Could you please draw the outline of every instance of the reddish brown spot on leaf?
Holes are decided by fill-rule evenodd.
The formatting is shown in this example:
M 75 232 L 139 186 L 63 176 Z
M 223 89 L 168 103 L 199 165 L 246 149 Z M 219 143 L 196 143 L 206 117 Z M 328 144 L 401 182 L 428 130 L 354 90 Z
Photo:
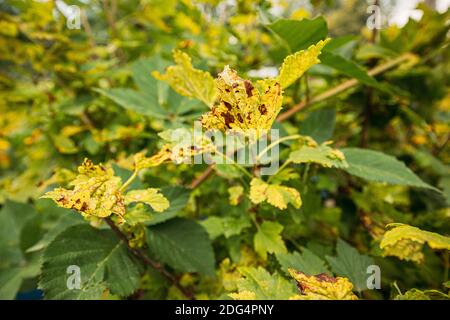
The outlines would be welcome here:
M 267 113 L 267 109 L 265 105 L 263 104 L 259 106 L 258 109 L 262 115 L 266 115 Z
M 245 80 L 244 83 L 245 89 L 248 97 L 251 97 L 253 94 L 252 90 L 254 89 L 254 88 L 251 82 L 247 80 Z

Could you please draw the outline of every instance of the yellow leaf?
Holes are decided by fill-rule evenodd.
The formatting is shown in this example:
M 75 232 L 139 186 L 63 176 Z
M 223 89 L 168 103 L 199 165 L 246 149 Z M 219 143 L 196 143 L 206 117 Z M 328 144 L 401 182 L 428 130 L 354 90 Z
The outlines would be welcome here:
M 383 251 L 383 256 L 395 256 L 402 260 L 407 260 L 419 263 L 423 261 L 424 255 L 422 252 L 423 245 L 426 243 L 433 249 L 450 250 L 450 237 L 443 236 L 433 232 L 425 231 L 415 227 L 399 223 L 396 223 L 386 226 L 392 228 L 384 234 L 382 241 L 381 239 L 380 247 Z
M 155 78 L 166 82 L 178 93 L 184 96 L 201 100 L 208 106 L 212 106 L 214 102 L 216 94 L 213 77 L 207 72 L 196 69 L 192 66 L 191 59 L 187 54 L 179 50 L 174 50 L 173 57 L 176 64 L 177 65 L 168 67 L 165 74 L 161 74 L 155 70 L 152 74 Z
M 330 40 L 329 39 L 319 41 L 316 45 L 311 45 L 308 49 L 299 51 L 291 55 L 287 56 L 284 60 L 282 65 L 280 69 L 280 73 L 278 77 L 278 81 L 283 89 L 288 87 L 304 74 L 309 68 L 316 64 L 321 62 L 318 58 L 323 48 Z
M 293 269 L 289 269 L 289 273 L 295 280 L 301 292 L 301 294 L 294 297 L 293 299 L 304 300 L 358 300 L 357 296 L 353 292 L 353 285 L 347 278 L 339 277 L 335 278 L 323 273 L 318 275 L 309 276 Z
M 250 189 L 250 199 L 254 204 L 258 204 L 262 202 L 266 201 L 270 204 L 282 210 L 286 209 L 288 204 L 290 203 L 296 208 L 300 208 L 302 204 L 300 193 L 296 189 L 276 184 L 269 184 L 257 178 L 253 178 L 251 182 Z
M 228 188 L 229 197 L 229 201 L 231 205 L 235 206 L 238 205 L 243 194 L 244 190 L 242 186 L 235 186 Z
M 127 204 L 135 202 L 140 202 L 145 203 L 149 205 L 157 212 L 161 212 L 165 210 L 169 207 L 169 201 L 160 193 L 158 189 L 153 188 L 149 188 L 144 190 L 133 190 L 128 192 L 125 196 L 125 203 Z
M 207 129 L 212 129 L 219 130 L 223 132 L 232 131 L 240 132 L 245 134 L 254 133 L 258 136 L 270 129 L 282 106 L 282 91 L 279 84 L 276 80 L 259 80 L 255 85 L 248 80 L 244 80 L 238 76 L 237 72 L 226 66 L 215 81 L 218 92 L 218 103 L 206 114 L 202 116 L 202 125 Z
M 62 207 L 76 210 L 80 212 L 83 216 L 87 217 L 91 216 L 101 218 L 107 217 L 114 213 L 121 218 L 125 213 L 125 207 L 123 197 L 119 190 L 121 183 L 121 179 L 114 176 L 114 171 L 110 166 L 96 165 L 86 158 L 83 163 L 78 169 L 78 174 L 74 180 L 68 185 L 75 187 L 71 190 L 62 188 L 57 188 L 52 191 L 46 193 L 42 198 L 50 198 L 57 204 Z

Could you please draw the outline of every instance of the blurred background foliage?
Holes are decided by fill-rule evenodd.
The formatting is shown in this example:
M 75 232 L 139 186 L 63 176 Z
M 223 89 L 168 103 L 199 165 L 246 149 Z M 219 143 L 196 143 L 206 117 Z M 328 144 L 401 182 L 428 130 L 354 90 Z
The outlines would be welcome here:
M 343 238 L 360 251 L 374 256 L 383 273 L 383 291 L 364 291 L 361 297 L 378 299 L 394 297 L 398 292 L 389 288 L 395 281 L 403 291 L 410 288 L 443 290 L 442 283 L 448 280 L 449 259 L 448 252 L 425 251 L 426 259 L 422 266 L 392 258 L 381 258 L 377 244 L 387 223 L 402 222 L 442 234 L 450 234 L 450 176 L 449 161 L 450 111 L 448 30 L 449 11 L 441 13 L 422 3 L 419 7 L 424 16 L 418 21 L 410 19 L 405 26 L 385 25 L 380 31 L 366 28 L 368 0 L 295 1 L 241 0 L 144 0 L 34 1 L 0 0 L 0 203 L 3 207 L 0 221 L 7 219 L 7 211 L 17 207 L 23 214 L 14 224 L 0 223 L 0 238 L 16 244 L 0 250 L 0 290 L 7 298 L 36 287 L 40 250 L 26 251 L 53 229 L 64 210 L 38 198 L 52 186 L 66 183 L 72 171 L 87 157 L 96 162 L 114 162 L 117 169 L 126 172 L 128 156 L 145 149 L 154 154 L 161 145 L 157 133 L 166 129 L 190 126 L 207 108 L 202 104 L 178 95 L 166 85 L 153 79 L 150 74 L 153 70 L 163 71 L 171 62 L 171 50 L 178 48 L 190 54 L 195 66 L 216 75 L 228 63 L 243 77 L 258 78 L 275 75 L 282 60 L 292 50 L 280 34 L 269 27 L 279 19 L 316 21 L 332 39 L 333 54 L 339 57 L 312 68 L 308 74 L 287 90 L 283 108 L 287 110 L 301 101 L 317 95 L 354 76 L 361 84 L 301 111 L 278 126 L 287 132 L 310 135 L 315 132 L 324 133 L 324 141 L 332 139 L 337 146 L 361 146 L 391 154 L 402 160 L 426 182 L 441 189 L 443 193 L 412 188 L 362 183 L 336 171 L 325 173 L 316 168 L 301 210 L 290 208 L 288 213 L 275 212 L 272 207 L 262 208 L 261 215 L 268 219 L 276 219 L 284 225 L 283 237 L 289 250 L 307 248 L 320 258 L 333 254 L 336 238 Z M 217 167 L 217 173 L 191 192 L 179 215 L 203 221 L 210 216 L 241 217 L 249 203 L 236 207 L 228 204 L 227 189 L 236 178 L 227 168 Z M 249 244 L 250 232 L 219 235 L 213 242 L 219 276 L 236 277 L 236 265 L 262 265 Z M 157 187 L 172 185 L 188 185 L 207 165 L 169 165 L 146 172 L 141 183 Z M 183 274 L 181 282 L 194 287 L 198 297 L 216 298 L 236 289 L 197 275 Z M 141 282 L 141 298 L 176 298 L 180 295 L 154 272 L 148 271 Z M 376 77 L 376 85 L 359 72 L 393 60 L 406 54 L 408 58 L 401 64 Z M 72 4 L 81 9 L 81 29 L 69 29 L 67 16 Z M 271 256 L 264 266 L 271 271 L 278 270 L 277 260 Z M 383 13 L 392 10 L 395 1 L 383 1 Z M 14 259 L 3 258 L 11 253 L 13 247 L 18 250 Z M 301 182 L 292 182 L 293 187 L 303 188 Z M 14 273 L 15 282 L 6 284 Z

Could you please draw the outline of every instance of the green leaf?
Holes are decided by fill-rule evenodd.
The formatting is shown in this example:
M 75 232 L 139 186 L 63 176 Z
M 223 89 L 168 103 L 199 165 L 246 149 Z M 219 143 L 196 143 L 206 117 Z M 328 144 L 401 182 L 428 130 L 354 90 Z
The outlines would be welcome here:
M 110 230 L 98 230 L 84 224 L 71 227 L 59 234 L 44 252 L 42 274 L 39 286 L 44 292 L 46 299 L 98 299 L 106 288 L 110 289 L 112 293 L 121 296 L 128 296 L 137 289 L 140 277 L 138 265 L 128 252 L 125 244 Z M 67 273 L 67 268 L 72 265 L 79 266 L 81 278 L 81 289 L 69 289 L 67 285 L 68 277 L 72 275 Z
M 298 292 L 294 284 L 278 274 L 274 274 L 272 275 L 262 267 L 255 268 L 251 267 L 240 267 L 238 270 L 244 278 L 239 280 L 237 285 L 238 287 L 238 292 L 236 293 L 229 294 L 234 300 L 287 300 L 297 294 Z
M 373 259 L 366 255 L 362 255 L 354 248 L 341 239 L 338 239 L 336 249 L 337 257 L 331 257 L 327 256 L 326 258 L 332 269 L 335 274 L 349 278 L 355 287 L 356 290 L 360 292 L 367 289 L 367 276 L 368 278 L 367 270 L 368 266 L 373 265 L 374 263 Z
M 0 211 L 0 299 L 14 299 L 24 279 L 35 277 L 38 273 L 39 267 L 39 259 L 32 260 L 32 258 L 38 258 L 38 255 L 29 257 L 24 254 L 23 250 L 26 245 L 23 241 L 26 235 L 27 226 L 35 221 L 37 214 L 33 207 L 27 204 L 20 203 L 7 200 Z
M 139 114 L 147 116 L 151 116 L 159 119 L 163 119 L 167 117 L 166 111 L 158 105 L 155 105 L 151 103 L 146 94 L 141 93 L 132 89 L 124 88 L 100 89 L 99 88 L 93 90 L 109 98 L 124 108 L 128 110 L 133 111 Z
M 348 167 L 344 169 L 351 174 L 370 181 L 383 182 L 390 184 L 405 185 L 431 189 L 440 192 L 439 190 L 424 182 L 407 167 L 401 162 L 394 157 L 387 155 L 383 153 L 371 150 L 355 148 L 340 149 L 344 154 L 348 164 Z
M 174 269 L 181 272 L 197 272 L 208 275 L 213 275 L 215 262 L 214 256 L 214 252 L 207 233 L 202 226 L 194 221 L 180 218 L 176 218 L 161 224 L 156 225 L 148 228 L 148 234 L 147 238 L 150 253 L 155 256 L 157 260 L 167 264 Z
M 276 222 L 268 221 L 264 221 L 259 227 L 257 232 L 254 237 L 254 244 L 255 250 L 265 261 L 267 258 L 267 253 L 286 253 L 287 251 L 285 244 L 281 236 L 281 233 L 283 229 L 282 225 Z
M 60 217 L 52 228 L 47 232 L 45 234 L 42 239 L 26 250 L 27 253 L 41 250 L 47 247 L 54 239 L 58 234 L 70 227 L 74 225 L 85 223 L 85 222 L 81 216 L 76 214 L 71 210 L 61 208 L 64 210 L 70 211 L 65 213 Z
M 187 188 L 180 186 L 167 186 L 161 188 L 161 193 L 168 199 L 170 203 L 170 207 L 160 214 L 155 214 L 151 220 L 145 223 L 148 226 L 155 225 L 166 221 L 175 217 L 179 215 L 186 205 L 189 199 L 190 192 Z
M 323 17 L 318 17 L 312 20 L 308 19 L 297 20 L 287 19 L 282 19 L 278 20 L 273 23 L 268 25 L 269 30 L 270 29 L 283 39 L 289 46 L 292 52 L 294 52 L 305 49 L 321 40 L 324 40 L 327 36 L 328 32 L 327 23 Z
M 127 222 L 132 225 L 135 225 L 139 223 L 143 223 L 148 226 L 155 225 L 169 220 L 178 216 L 187 203 L 189 198 L 189 190 L 180 186 L 167 186 L 162 188 L 161 189 L 161 194 L 169 201 L 170 205 L 164 212 L 157 212 L 150 207 L 139 204 L 129 207 L 126 213 L 125 218 Z
M 223 235 L 227 238 L 229 238 L 235 235 L 241 234 L 242 230 L 243 230 L 251 226 L 250 220 L 246 217 L 220 217 L 212 216 L 201 222 L 201 225 L 205 228 L 208 233 L 211 240 Z
M 324 108 L 311 112 L 309 115 L 301 125 L 300 134 L 312 137 L 316 142 L 320 144 L 328 140 L 332 137 L 334 130 L 335 126 L 336 110 L 333 108 Z
M 357 79 L 361 83 L 377 88 L 382 88 L 379 82 L 374 78 L 368 75 L 366 70 L 362 67 L 356 63 L 341 56 L 333 53 L 329 51 L 324 51 L 319 57 L 323 65 L 327 65 L 350 77 Z
M 7 200 L 2 208 L 0 212 L 0 270 L 20 265 L 20 264 L 25 262 L 21 247 L 21 234 L 28 222 L 35 218 L 37 214 L 33 207 L 27 204 L 20 203 Z
M 153 71 L 158 70 L 162 71 L 166 67 L 168 63 L 163 60 L 158 56 L 153 56 L 155 57 L 140 59 L 133 63 L 131 68 L 134 81 L 141 93 L 143 93 L 147 99 L 149 104 L 156 106 L 165 102 L 165 96 L 168 90 L 168 86 L 161 82 L 156 80 L 151 74 Z
M 162 212 L 166 210 L 170 205 L 169 201 L 164 196 L 164 195 L 159 192 L 159 189 L 153 188 L 146 188 L 148 189 L 136 190 L 132 190 L 128 192 L 125 196 L 125 204 L 128 204 L 137 202 L 141 202 L 150 205 L 154 211 L 158 212 Z
M 347 166 L 346 158 L 341 151 L 332 148 L 323 144 L 318 146 L 303 146 L 298 150 L 291 152 L 288 159 L 294 163 L 300 164 L 303 163 L 316 163 L 329 168 L 335 167 L 338 168 L 346 168 Z
M 323 273 L 330 273 L 330 272 L 324 261 L 316 255 L 311 251 L 303 247 L 302 253 L 297 252 L 289 253 L 281 253 L 275 254 L 278 260 L 284 271 L 288 274 L 288 269 L 294 269 L 302 272 L 308 275 L 317 275 Z

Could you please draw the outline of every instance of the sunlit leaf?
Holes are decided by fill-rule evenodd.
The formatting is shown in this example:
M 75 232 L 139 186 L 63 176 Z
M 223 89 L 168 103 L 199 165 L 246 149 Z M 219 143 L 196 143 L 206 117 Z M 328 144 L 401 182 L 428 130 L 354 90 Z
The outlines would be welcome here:
M 290 282 L 277 274 L 272 275 L 262 267 L 256 268 L 242 267 L 238 269 L 244 278 L 239 280 L 237 284 L 238 292 L 229 294 L 229 296 L 236 300 L 285 300 L 295 296 L 296 292 L 295 286 Z
M 391 229 L 386 232 L 381 240 L 380 247 L 382 249 L 385 256 L 395 256 L 402 260 L 413 261 L 419 263 L 424 260 L 424 255 L 422 252 L 423 245 L 426 244 L 433 249 L 440 250 L 450 250 L 450 238 L 433 232 L 425 231 L 415 227 L 403 224 L 395 223 L 387 226 Z
M 237 131 L 245 134 L 249 131 L 253 131 L 258 136 L 270 129 L 276 117 L 281 110 L 282 100 L 282 91 L 278 82 L 270 79 L 260 80 L 255 84 L 248 80 L 244 80 L 238 76 L 237 72 L 226 66 L 215 81 L 218 92 L 218 103 L 212 108 L 210 112 L 202 116 L 202 125 L 207 129 L 216 129 L 224 132 L 231 130 Z
M 336 278 L 323 274 L 309 276 L 293 269 L 289 270 L 291 276 L 295 279 L 301 292 L 293 299 L 304 300 L 358 300 L 357 296 L 352 292 L 353 286 L 351 282 L 346 278 L 338 277 Z
M 281 236 L 281 233 L 283 229 L 283 226 L 276 222 L 264 221 L 259 227 L 254 237 L 254 244 L 255 250 L 264 260 L 267 259 L 267 253 L 286 253 L 287 251 L 285 244 Z
M 216 93 L 213 77 L 207 72 L 196 69 L 192 66 L 191 59 L 187 54 L 176 49 L 173 53 L 173 57 L 176 64 L 177 65 L 168 67 L 165 74 L 161 74 L 157 71 L 152 73 L 154 77 L 160 80 L 165 81 L 178 93 L 184 96 L 201 100 L 207 105 L 211 107 L 214 102 Z
M 125 204 L 136 202 L 142 202 L 151 206 L 154 211 L 158 212 L 162 212 L 167 209 L 170 205 L 169 201 L 164 196 L 164 195 L 159 192 L 159 189 L 151 188 L 143 190 L 133 190 L 128 192 L 125 196 Z
M 283 63 L 280 69 L 280 73 L 278 77 L 278 81 L 283 89 L 288 87 L 304 74 L 310 67 L 320 62 L 319 57 L 323 48 L 327 43 L 329 39 L 325 40 L 321 40 L 315 45 L 310 46 L 308 49 L 300 51 L 288 56 L 284 59 Z
M 104 218 L 109 216 L 113 213 L 121 217 L 125 214 L 125 207 L 123 197 L 119 189 L 122 183 L 120 178 L 115 176 L 112 167 L 105 165 L 94 165 L 91 160 L 86 159 L 78 169 L 78 176 L 69 184 L 74 187 L 71 190 L 62 188 L 57 188 L 52 191 L 46 193 L 42 198 L 50 198 L 58 205 L 65 208 L 73 209 L 79 212 L 84 216 L 92 216 L 100 218 Z
M 303 146 L 298 150 L 291 152 L 289 158 L 292 162 L 297 163 L 316 163 L 321 165 L 325 167 L 332 168 L 334 167 L 339 168 L 346 168 L 347 166 L 346 158 L 342 152 L 336 149 L 334 149 L 325 144 L 317 146 Z

